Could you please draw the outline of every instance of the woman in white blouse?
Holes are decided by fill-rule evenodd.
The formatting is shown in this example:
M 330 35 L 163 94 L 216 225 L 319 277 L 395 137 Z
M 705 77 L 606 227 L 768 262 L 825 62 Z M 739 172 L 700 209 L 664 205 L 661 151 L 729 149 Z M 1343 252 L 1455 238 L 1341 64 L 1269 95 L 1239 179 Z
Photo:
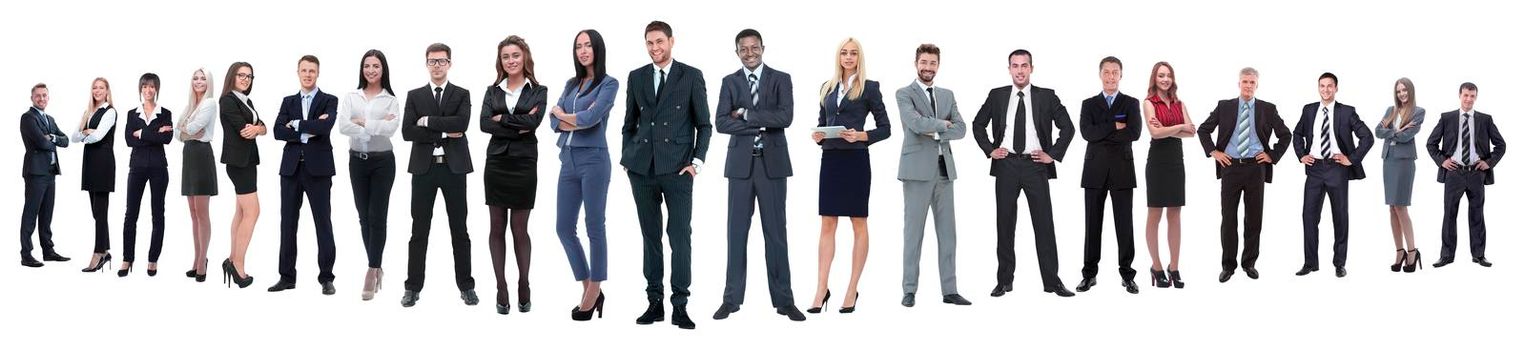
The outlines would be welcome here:
M 362 293 L 362 300 L 371 300 L 380 288 L 382 275 L 381 265 L 386 239 L 387 208 L 396 172 L 396 162 L 390 140 L 400 127 L 400 105 L 390 86 L 389 68 L 384 54 L 377 50 L 370 50 L 363 55 L 360 69 L 358 90 L 348 93 L 343 99 L 338 112 L 341 117 L 335 122 L 341 134 L 350 136 L 349 151 L 349 172 L 352 183 L 353 196 L 360 222 L 362 239 L 368 259 L 368 267 Z
M 81 272 L 93 272 L 102 271 L 112 258 L 109 252 L 109 228 L 107 215 L 110 193 L 114 191 L 115 177 L 115 161 L 113 148 L 117 113 L 112 104 L 109 82 L 103 78 L 95 78 L 91 85 L 91 103 L 82 116 L 78 129 L 70 136 L 73 142 L 84 144 L 84 158 L 82 164 L 82 190 L 87 191 L 95 226 L 95 240 L 94 253 L 88 266 Z
M 186 277 L 194 279 L 198 282 L 204 282 L 207 275 L 207 253 L 211 232 L 208 212 L 210 197 L 218 194 L 216 166 L 216 160 L 211 144 L 215 128 L 210 126 L 218 117 L 218 103 L 214 99 L 212 77 L 207 69 L 202 68 L 193 72 L 188 103 L 177 126 L 177 138 L 184 143 L 182 158 L 182 195 L 186 197 L 190 213 L 194 247 L 193 267 L 185 273 Z

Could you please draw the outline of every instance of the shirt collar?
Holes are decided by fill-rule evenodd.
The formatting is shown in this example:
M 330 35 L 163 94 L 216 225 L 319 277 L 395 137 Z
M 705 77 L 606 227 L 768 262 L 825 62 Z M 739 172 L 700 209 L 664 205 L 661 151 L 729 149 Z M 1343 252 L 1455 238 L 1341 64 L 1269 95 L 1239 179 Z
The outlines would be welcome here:
M 312 91 L 300 90 L 300 88 L 298 93 L 299 97 L 306 99 L 307 98 L 311 98 L 317 94 L 319 90 L 319 88 L 315 86 Z
M 1018 92 L 1022 92 L 1025 97 L 1031 97 L 1031 90 L 1034 85 L 1030 84 L 1025 87 L 1020 88 L 1013 84 L 1013 95 L 1015 96 Z
M 763 75 L 765 64 L 760 63 L 758 67 L 754 70 L 748 70 L 744 64 L 742 70 L 744 77 L 751 75 L 755 75 L 758 80 L 761 81 Z
M 853 83 L 856 79 L 856 73 L 851 75 L 846 79 L 839 82 L 840 94 L 846 94 L 847 90 L 853 89 Z
M 652 65 L 654 69 L 654 73 L 665 72 L 671 73 L 671 69 L 674 62 L 676 62 L 675 60 L 669 59 L 667 66 L 659 66 L 654 62 Z
M 528 79 L 522 82 L 517 86 L 512 88 L 508 85 L 510 80 L 506 79 L 504 81 L 498 84 L 498 88 L 510 95 L 518 95 L 524 88 L 529 83 Z
M 1331 102 L 1327 104 L 1323 101 L 1322 100 L 1319 102 L 1322 109 L 1327 108 L 1331 109 L 1331 110 L 1335 109 L 1336 101 L 1331 101 Z
M 925 91 L 934 87 L 934 85 L 932 84 L 926 84 L 919 78 L 915 80 L 915 82 L 919 87 L 921 90 Z
M 435 85 L 433 81 L 431 80 L 429 84 L 430 84 L 430 91 L 431 95 L 435 90 L 435 89 L 439 89 L 443 94 L 443 89 L 449 85 L 451 85 L 450 84 L 449 80 L 444 83 L 439 85 Z

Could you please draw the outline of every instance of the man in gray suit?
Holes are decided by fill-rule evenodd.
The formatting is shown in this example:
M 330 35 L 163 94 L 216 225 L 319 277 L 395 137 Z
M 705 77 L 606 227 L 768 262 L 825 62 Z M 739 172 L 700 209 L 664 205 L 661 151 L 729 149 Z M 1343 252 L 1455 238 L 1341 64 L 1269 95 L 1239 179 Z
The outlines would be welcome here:
M 918 285 L 921 250 L 928 209 L 932 209 L 938 245 L 938 262 L 943 302 L 958 305 L 971 305 L 969 301 L 958 294 L 955 270 L 955 254 L 956 242 L 953 180 L 957 178 L 953 159 L 948 142 L 965 137 L 967 129 L 951 91 L 933 86 L 941 55 L 938 46 L 923 43 L 916 50 L 915 64 L 919 77 L 915 82 L 896 91 L 896 98 L 905 132 L 897 178 L 902 181 L 904 196 L 904 240 L 903 306 L 910 307 L 915 306 L 915 295 Z
M 805 317 L 795 305 L 791 289 L 785 216 L 786 180 L 792 173 L 784 129 L 793 122 L 792 82 L 790 75 L 763 65 L 762 59 L 764 48 L 760 32 L 746 28 L 736 36 L 736 53 L 744 67 L 736 72 L 723 78 L 714 124 L 718 132 L 731 135 L 724 172 L 729 183 L 728 240 L 727 278 L 722 304 L 712 318 L 720 320 L 739 310 L 745 295 L 747 241 L 756 199 L 762 221 L 768 282 L 772 304 L 777 313 L 795 321 L 804 321 Z

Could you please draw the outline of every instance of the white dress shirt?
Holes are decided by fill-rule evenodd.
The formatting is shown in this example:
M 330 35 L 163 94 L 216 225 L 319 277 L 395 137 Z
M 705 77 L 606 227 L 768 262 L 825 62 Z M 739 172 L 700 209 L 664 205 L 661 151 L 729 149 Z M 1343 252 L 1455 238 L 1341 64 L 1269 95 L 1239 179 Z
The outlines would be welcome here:
M 181 128 L 184 134 L 194 135 L 199 132 L 203 135 L 199 138 L 187 140 L 182 133 L 176 133 L 176 137 L 183 141 L 197 141 L 209 143 L 212 141 L 214 131 L 218 128 L 208 127 L 214 120 L 218 118 L 219 108 L 217 100 L 211 97 L 209 93 L 207 98 L 202 99 L 197 105 L 196 109 L 190 116 L 186 116 L 182 123 Z
M 74 142 L 89 144 L 95 143 L 104 138 L 107 133 L 114 125 L 116 120 L 117 114 L 114 108 L 109 108 L 109 104 L 103 104 L 94 109 L 98 111 L 102 109 L 106 110 L 102 116 L 99 124 L 94 128 L 92 133 L 88 135 L 83 134 L 77 130 L 71 135 L 71 140 Z M 90 120 L 86 120 L 87 125 Z
M 1331 152 L 1332 157 L 1343 154 L 1339 148 L 1335 134 L 1336 122 L 1334 118 L 1335 108 L 1334 103 L 1326 104 L 1322 100 L 1316 112 L 1316 117 L 1312 132 L 1313 134 L 1310 154 L 1315 159 L 1324 159 L 1322 146 L 1323 144 L 1324 131 L 1323 126 L 1327 118 L 1329 119 L 1330 131 L 1331 137 L 1336 139 L 1330 140 Z
M 390 139 L 401 125 L 400 106 L 396 97 L 383 90 L 375 96 L 368 99 L 363 89 L 358 89 L 347 94 L 338 109 L 339 119 L 335 121 L 340 133 L 350 137 L 350 150 L 357 152 L 385 152 L 393 149 Z M 364 126 L 354 123 L 351 119 L 364 119 Z M 394 117 L 390 121 L 386 119 L 389 114 Z
M 1476 111 L 1465 111 L 1459 110 L 1458 133 L 1458 143 L 1451 158 L 1459 165 L 1469 165 L 1468 160 L 1475 162 L 1479 160 L 1476 140 L 1478 132 L 1476 119 Z M 1468 125 L 1469 133 L 1469 139 L 1463 139 L 1462 132 L 1464 121 L 1472 125 Z M 1463 142 L 1469 145 L 1469 157 L 1465 159 L 1462 149 Z M 1473 118 L 1469 119 L 1470 114 Z
M 1025 144 L 1019 153 L 1026 155 L 1030 155 L 1042 149 L 1037 134 L 1034 120 L 1031 88 L 1031 84 L 1020 88 L 1014 85 L 1012 90 L 1006 114 L 1009 118 L 1013 118 L 1017 113 L 1017 109 L 1019 99 L 1018 92 L 1024 94 L 1022 98 L 1027 125 L 1024 126 L 1025 137 Z M 1013 145 L 1014 149 L 1018 145 Z M 1018 121 L 1014 120 L 1014 124 Z

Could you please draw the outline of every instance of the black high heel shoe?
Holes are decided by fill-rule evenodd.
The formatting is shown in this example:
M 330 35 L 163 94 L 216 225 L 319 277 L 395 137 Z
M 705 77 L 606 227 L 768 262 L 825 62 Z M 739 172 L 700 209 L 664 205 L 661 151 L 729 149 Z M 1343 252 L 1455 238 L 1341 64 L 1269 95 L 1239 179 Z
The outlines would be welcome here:
M 598 318 L 602 318 L 605 296 L 601 291 L 592 308 L 586 311 L 582 310 L 579 306 L 575 306 L 571 313 L 571 318 L 576 321 L 586 321 L 591 320 L 597 311 Z
M 1155 287 L 1162 288 L 1168 288 L 1171 284 L 1166 275 L 1165 271 L 1151 269 L 1151 285 Z
M 1181 278 L 1179 270 L 1168 270 L 1169 280 L 1169 284 L 1173 286 L 1178 289 L 1184 288 L 1184 283 Z
M 1412 260 L 1410 260 L 1404 265 L 1403 270 L 1406 273 L 1412 273 L 1419 269 L 1423 269 L 1423 264 L 1418 263 L 1421 260 L 1420 253 L 1417 248 L 1416 250 L 1409 250 L 1408 253 L 1413 253 L 1414 257 Z
M 87 273 L 94 272 L 104 272 L 104 266 L 108 265 L 112 258 L 111 253 L 105 253 L 95 265 L 80 270 Z
M 839 313 L 852 313 L 856 311 L 856 303 L 859 297 L 859 293 L 855 291 L 855 295 L 854 306 L 842 307 L 840 308 Z
M 253 276 L 240 277 L 238 271 L 231 261 L 231 259 L 226 259 L 222 265 L 225 283 L 230 287 L 234 284 L 238 285 L 239 288 L 245 288 L 253 283 Z
M 825 305 L 830 298 L 831 294 L 829 288 L 824 294 L 823 298 L 821 300 L 821 305 Z M 822 312 L 822 307 L 814 307 L 807 309 L 808 313 L 816 314 Z
M 146 269 L 147 274 L 149 277 L 153 277 L 157 275 L 157 263 L 153 262 L 150 262 L 150 265 L 154 267 Z
M 1391 272 L 1400 272 L 1402 267 L 1407 266 L 1406 261 L 1407 255 L 1405 249 L 1396 249 L 1398 257 L 1395 262 L 1395 263 L 1391 265 Z
M 185 275 L 187 278 L 191 278 L 196 279 L 197 282 L 204 282 L 207 275 L 203 273 L 199 275 L 194 267 L 190 270 L 186 271 Z M 207 261 L 204 258 L 202 263 L 205 267 Z
M 132 269 L 132 263 L 129 262 L 126 269 L 119 269 L 117 272 L 118 277 L 125 277 L 129 275 Z

